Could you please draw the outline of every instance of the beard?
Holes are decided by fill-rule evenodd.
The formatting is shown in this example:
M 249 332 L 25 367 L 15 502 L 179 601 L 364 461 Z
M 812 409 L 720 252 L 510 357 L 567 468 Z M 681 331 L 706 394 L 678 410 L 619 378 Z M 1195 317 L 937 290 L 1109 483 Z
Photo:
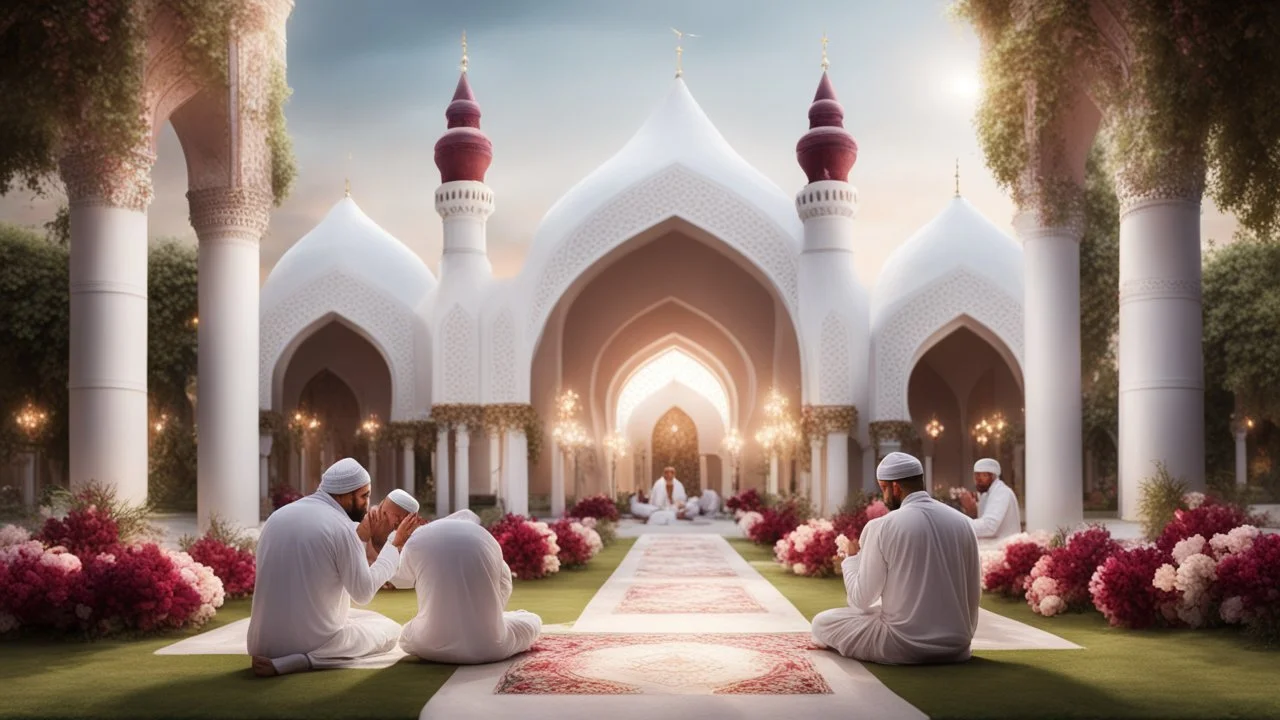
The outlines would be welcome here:
M 345 510 L 349 518 L 354 522 L 359 523 L 365 518 L 368 508 L 367 507 L 357 507 L 353 505 L 353 507 Z
M 902 498 L 896 497 L 891 492 L 886 501 L 886 505 L 889 511 L 897 511 L 902 505 Z

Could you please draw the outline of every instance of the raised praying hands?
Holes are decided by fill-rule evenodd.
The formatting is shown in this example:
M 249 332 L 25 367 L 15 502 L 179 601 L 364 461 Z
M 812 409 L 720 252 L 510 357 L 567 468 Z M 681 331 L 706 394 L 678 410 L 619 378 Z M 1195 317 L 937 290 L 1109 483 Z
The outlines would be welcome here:
M 395 527 L 393 518 L 378 506 L 374 506 L 368 510 L 365 520 L 367 524 L 370 539 L 375 547 L 379 549 L 384 545 L 390 533 Z
M 398 550 L 403 548 L 404 544 L 408 539 L 419 527 L 423 526 L 426 522 L 422 517 L 416 514 L 410 513 L 404 517 L 396 529 L 396 533 L 392 543 Z
M 978 502 L 977 497 L 973 492 L 966 489 L 964 493 L 959 496 L 959 501 L 964 512 L 971 516 L 975 516 L 977 512 Z

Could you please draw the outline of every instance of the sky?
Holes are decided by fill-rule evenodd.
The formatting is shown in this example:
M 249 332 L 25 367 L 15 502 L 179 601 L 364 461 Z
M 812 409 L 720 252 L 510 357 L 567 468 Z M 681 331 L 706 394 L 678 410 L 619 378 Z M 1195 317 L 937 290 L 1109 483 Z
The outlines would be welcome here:
M 353 198 L 368 215 L 438 271 L 442 227 L 431 198 L 440 178 L 433 161 L 433 146 L 445 128 L 444 111 L 458 79 L 461 32 L 468 34 L 469 79 L 483 112 L 482 127 L 494 144 L 494 161 L 486 177 L 498 208 L 488 223 L 489 252 L 497 276 L 516 275 L 542 217 L 562 194 L 614 154 L 641 125 L 674 80 L 676 39 L 670 27 L 701 36 L 684 40 L 684 77 L 694 97 L 734 149 L 791 197 L 806 183 L 793 149 L 807 128 L 807 111 L 821 74 L 821 37 L 827 34 L 831 77 L 860 151 L 850 179 L 860 192 L 854 259 L 859 277 L 870 287 L 888 254 L 943 209 L 954 193 L 957 159 L 961 193 L 993 222 L 1010 234 L 1013 205 L 988 172 L 973 128 L 980 52 L 972 29 L 948 16 L 946 0 L 908 0 L 874 3 L 861 0 L 643 0 L 471 0 L 462 4 L 413 0 L 297 0 L 288 24 L 288 80 L 294 93 L 285 110 L 299 169 L 291 196 L 274 212 L 261 248 L 262 275 L 343 196 L 344 178 L 350 178 Z M 158 142 L 149 235 L 196 242 L 188 221 L 185 166 L 176 136 L 167 125 Z M 38 228 L 64 200 L 15 192 L 0 200 L 0 220 Z M 1229 241 L 1237 224 L 1206 201 L 1201 225 L 1204 240 Z

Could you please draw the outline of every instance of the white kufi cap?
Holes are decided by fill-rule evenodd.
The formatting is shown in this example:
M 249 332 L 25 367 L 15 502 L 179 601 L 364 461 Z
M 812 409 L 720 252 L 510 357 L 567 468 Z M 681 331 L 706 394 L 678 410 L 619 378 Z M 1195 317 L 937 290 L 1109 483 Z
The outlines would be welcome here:
M 995 459 L 989 458 L 982 458 L 977 461 L 973 468 L 973 472 L 978 473 L 992 473 L 996 478 L 1000 477 L 1001 471 L 1000 464 Z
M 355 460 L 351 458 L 343 458 L 332 465 L 323 473 L 319 490 L 334 495 L 340 495 L 357 490 L 370 484 L 371 480 L 368 472 Z
M 418 501 L 414 497 L 404 490 L 400 489 L 393 489 L 386 497 L 396 505 L 412 514 L 416 514 L 419 510 L 420 506 Z
M 922 476 L 924 472 L 922 465 L 918 459 L 911 455 L 897 451 L 887 454 L 876 469 L 876 479 L 886 481 L 895 481 L 916 476 Z

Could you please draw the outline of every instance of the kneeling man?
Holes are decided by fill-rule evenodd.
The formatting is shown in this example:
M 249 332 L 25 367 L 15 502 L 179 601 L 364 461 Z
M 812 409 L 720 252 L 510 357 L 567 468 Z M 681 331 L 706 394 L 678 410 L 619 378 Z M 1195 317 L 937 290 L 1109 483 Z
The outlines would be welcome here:
M 351 620 L 348 616 L 351 601 L 366 605 L 397 569 L 401 546 L 423 520 L 410 513 L 398 524 L 395 541 L 386 541 L 393 528 L 390 516 L 376 508 L 369 510 L 370 476 L 357 461 L 346 457 L 325 471 L 318 491 L 274 512 L 262 529 L 257 548 L 257 574 L 247 641 L 255 674 L 267 676 L 336 666 L 347 660 L 386 652 L 395 646 L 400 628 L 396 622 L 381 616 Z M 362 521 L 367 513 L 371 516 L 368 524 L 371 542 L 382 547 L 375 562 L 370 566 L 351 522 Z
M 966 513 L 974 517 L 971 522 L 978 539 L 1001 539 L 1022 532 L 1019 508 L 1015 492 L 1001 479 L 1001 467 L 994 458 L 982 458 L 975 463 L 974 470 L 975 486 L 981 494 L 981 500 L 975 499 L 973 494 L 968 492 L 961 496 L 961 504 Z
M 859 550 L 857 541 L 851 541 L 851 554 L 842 564 L 849 607 L 825 611 L 813 618 L 813 639 L 852 659 L 888 664 L 946 663 L 969 660 L 979 612 L 980 568 L 977 541 L 967 516 L 931 498 L 925 489 L 922 464 L 910 455 L 893 451 L 877 467 L 877 476 L 885 501 L 892 512 L 868 523 L 863 531 Z

